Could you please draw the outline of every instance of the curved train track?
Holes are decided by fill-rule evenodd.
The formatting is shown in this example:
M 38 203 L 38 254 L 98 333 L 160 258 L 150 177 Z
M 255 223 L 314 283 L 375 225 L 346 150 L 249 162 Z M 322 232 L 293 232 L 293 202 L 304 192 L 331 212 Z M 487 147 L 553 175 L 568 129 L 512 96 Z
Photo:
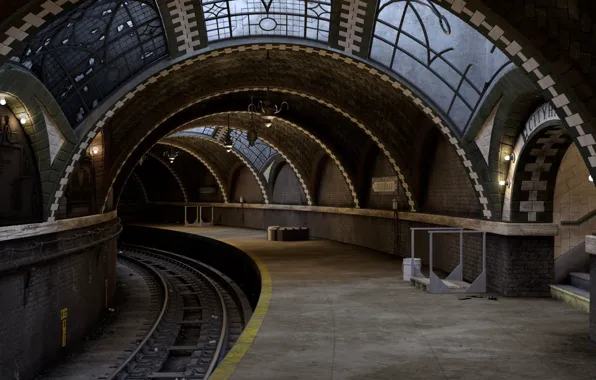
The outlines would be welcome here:
M 147 333 L 124 362 L 119 365 L 107 379 L 120 380 L 162 379 L 184 379 L 188 380 L 207 379 L 240 335 L 250 316 L 251 309 L 243 293 L 233 282 L 220 272 L 193 259 L 172 253 L 144 247 L 127 245 L 120 248 L 119 255 L 121 259 L 134 262 L 151 270 L 159 280 L 163 292 L 161 298 L 162 303 L 157 317 Z

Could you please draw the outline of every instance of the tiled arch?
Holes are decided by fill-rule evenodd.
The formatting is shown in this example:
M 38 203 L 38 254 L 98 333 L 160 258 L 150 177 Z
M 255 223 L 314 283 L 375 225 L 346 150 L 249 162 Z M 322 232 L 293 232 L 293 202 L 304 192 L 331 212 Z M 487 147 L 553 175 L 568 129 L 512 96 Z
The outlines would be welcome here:
M 326 144 L 307 130 L 293 122 L 278 117 L 274 117 L 274 124 L 279 125 L 278 122 L 283 125 L 287 125 L 291 128 L 296 130 L 305 135 L 307 139 L 311 140 L 331 157 L 340 170 L 352 195 L 354 206 L 359 208 L 359 201 L 354 184 L 354 180 L 341 161 L 338 154 Z M 312 185 L 309 187 L 304 178 L 308 178 L 308 173 L 298 169 L 294 159 L 288 155 L 286 147 L 274 145 L 269 139 L 259 137 L 264 141 L 271 146 L 276 149 L 279 154 L 283 157 L 295 173 L 300 182 L 308 204 L 312 206 L 313 202 L 311 196 Z M 208 125 L 221 126 L 209 120 L 225 114 L 221 113 L 218 114 L 213 114 L 196 119 L 190 122 L 186 125 L 176 129 L 173 133 L 187 129 L 190 124 L 198 126 L 203 124 Z M 247 130 L 243 125 L 234 123 L 233 129 Z M 233 115 L 250 115 L 246 112 L 234 111 L 229 113 Z
M 393 88 L 400 92 L 413 102 L 439 129 L 453 146 L 467 171 L 483 209 L 484 218 L 491 219 L 494 215 L 489 207 L 488 200 L 483 184 L 470 159 L 467 152 L 449 128 L 425 101 L 394 78 L 383 72 L 360 61 L 336 52 L 308 46 L 285 44 L 257 44 L 229 47 L 196 56 L 175 64 L 169 68 L 167 68 L 152 76 L 129 92 L 123 95 L 88 132 L 75 153 L 86 148 L 91 140 L 114 114 L 116 110 L 122 108 L 128 100 L 134 98 L 138 93 L 143 91 L 157 81 L 173 72 L 178 70 L 184 65 L 191 65 L 197 62 L 224 54 L 231 54 L 248 50 L 284 50 L 288 49 L 323 56 L 327 56 L 333 59 L 341 61 L 347 64 L 354 65 L 365 73 L 378 77 L 383 81 L 391 84 Z M 209 95 L 196 101 L 195 104 L 203 100 L 214 98 L 222 94 L 235 92 L 239 90 L 228 90 Z M 379 147 L 385 154 L 388 149 L 380 140 Z M 70 172 L 65 172 L 63 179 L 67 182 L 70 176 Z M 401 172 L 397 175 L 401 182 L 406 179 Z M 124 161 L 130 156 L 130 152 L 125 154 L 120 161 Z M 395 159 L 389 158 L 392 166 L 397 167 Z M 54 203 L 58 204 L 60 196 L 54 197 Z M 156 127 L 168 119 L 164 118 L 157 123 Z M 175 113 L 187 108 L 189 105 L 179 108 Z M 75 159 L 70 164 L 74 166 Z M 54 213 L 49 217 L 54 219 Z
M 184 151 L 203 164 L 214 177 L 222 194 L 225 203 L 229 203 L 228 196 L 228 190 L 226 186 L 224 186 L 225 181 L 223 179 L 221 175 L 207 159 L 195 151 L 175 142 L 163 140 L 157 143 L 160 144 L 174 147 Z

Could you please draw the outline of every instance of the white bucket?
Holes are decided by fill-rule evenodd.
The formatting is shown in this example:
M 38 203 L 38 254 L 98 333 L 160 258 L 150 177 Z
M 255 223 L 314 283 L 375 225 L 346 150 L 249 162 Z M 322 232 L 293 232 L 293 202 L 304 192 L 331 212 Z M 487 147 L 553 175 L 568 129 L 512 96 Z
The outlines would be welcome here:
M 411 258 L 404 258 L 403 261 L 402 265 L 403 279 L 405 281 L 410 281 L 411 270 L 412 260 Z M 421 271 L 421 259 L 419 258 L 413 258 L 414 262 L 415 272 L 416 273 Z

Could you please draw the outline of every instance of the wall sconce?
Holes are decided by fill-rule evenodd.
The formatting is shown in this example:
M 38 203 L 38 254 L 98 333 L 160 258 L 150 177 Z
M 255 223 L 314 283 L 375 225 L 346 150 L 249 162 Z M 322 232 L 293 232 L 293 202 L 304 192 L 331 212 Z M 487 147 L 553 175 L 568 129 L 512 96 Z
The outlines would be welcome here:
M 26 114 L 22 114 L 18 117 L 20 118 L 20 122 L 23 126 L 27 121 L 27 119 L 28 119 Z
M 7 102 L 5 97 L 0 97 L 0 105 L 4 106 L 8 103 Z
M 99 152 L 99 147 L 95 146 L 94 145 L 91 149 L 92 156 L 93 155 L 97 155 Z
M 241 196 L 239 200 L 242 205 L 244 202 L 244 200 L 242 196 Z
M 392 204 L 392 208 L 395 212 L 396 211 L 398 210 L 398 201 L 397 199 L 393 199 Z
M 593 178 L 590 174 L 588 178 L 590 182 L 593 182 Z
M 510 185 L 510 183 L 508 179 L 504 180 L 500 180 L 499 183 L 500 186 L 504 186 L 509 187 Z
M 511 161 L 513 164 L 515 161 L 515 154 L 513 153 L 511 153 L 504 156 L 505 161 Z

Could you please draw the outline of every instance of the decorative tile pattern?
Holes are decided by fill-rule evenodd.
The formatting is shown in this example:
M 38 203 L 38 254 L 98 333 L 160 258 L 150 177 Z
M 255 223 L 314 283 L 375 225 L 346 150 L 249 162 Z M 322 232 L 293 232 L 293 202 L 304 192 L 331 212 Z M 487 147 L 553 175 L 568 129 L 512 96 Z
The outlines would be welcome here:
M 173 0 L 167 4 L 172 21 L 175 27 L 174 31 L 178 45 L 178 51 L 187 54 L 198 50 L 200 46 L 199 33 L 194 6 L 191 0 Z
M 367 8 L 367 3 L 360 0 L 343 0 L 341 7 L 342 10 L 339 23 L 340 27 L 338 44 L 343 47 L 346 52 L 350 54 L 354 52 L 360 52 L 360 44 L 362 41 L 361 33 L 363 32 L 364 18 Z M 341 30 L 344 27 L 346 31 Z

